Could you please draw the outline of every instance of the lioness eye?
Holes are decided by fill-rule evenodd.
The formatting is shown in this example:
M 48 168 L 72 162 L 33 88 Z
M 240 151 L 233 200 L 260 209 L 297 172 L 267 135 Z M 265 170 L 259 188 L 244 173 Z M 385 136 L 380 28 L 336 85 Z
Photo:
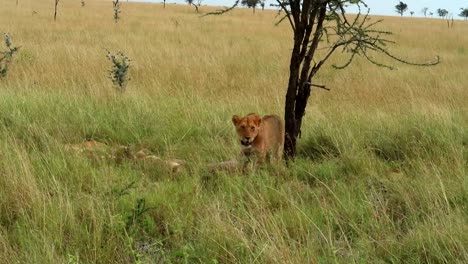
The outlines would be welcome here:
M 251 130 L 254 131 L 255 129 L 255 127 L 253 126 L 251 126 Z
M 240 127 L 243 129 L 245 129 L 245 126 L 243 125 Z

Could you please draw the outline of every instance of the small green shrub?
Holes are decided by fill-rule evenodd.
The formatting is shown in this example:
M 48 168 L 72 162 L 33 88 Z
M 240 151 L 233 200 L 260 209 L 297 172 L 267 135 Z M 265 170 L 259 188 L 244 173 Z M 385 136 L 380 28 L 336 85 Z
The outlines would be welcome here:
M 110 78 L 119 91 L 125 91 L 126 85 L 130 79 L 128 74 L 130 66 L 130 60 L 124 53 L 119 51 L 115 55 L 108 51 L 107 57 L 112 63 L 112 67 L 110 71 Z

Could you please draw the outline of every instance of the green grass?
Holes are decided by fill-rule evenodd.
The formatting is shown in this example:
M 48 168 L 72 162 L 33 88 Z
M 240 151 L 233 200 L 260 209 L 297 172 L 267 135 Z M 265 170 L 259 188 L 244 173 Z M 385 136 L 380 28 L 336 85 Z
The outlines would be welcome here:
M 454 114 L 449 121 L 416 112 L 406 117 L 370 121 L 367 116 L 348 115 L 349 122 L 323 119 L 306 128 L 299 158 L 287 168 L 279 167 L 264 168 L 247 175 L 211 175 L 203 167 L 207 162 L 235 157 L 237 153 L 229 121 L 212 120 L 211 115 L 227 115 L 223 109 L 202 113 L 208 102 L 188 102 L 184 99 L 156 101 L 124 95 L 103 100 L 84 96 L 69 96 L 30 92 L 4 94 L 0 103 L 3 120 L 0 131 L 2 149 L 0 191 L 1 227 L 2 262 L 48 263 L 74 261 L 82 263 L 174 262 L 178 263 L 325 262 L 373 262 L 452 263 L 466 261 L 468 202 L 466 172 L 466 120 Z M 187 159 L 189 169 L 173 176 L 166 171 L 125 161 L 119 165 L 111 160 L 96 160 L 85 155 L 70 153 L 63 148 L 65 144 L 79 142 L 88 137 L 113 145 L 128 145 L 135 149 L 145 147 L 161 156 Z M 201 112 L 180 122 L 188 103 Z M 209 127 L 199 126 L 211 120 Z
M 206 164 L 238 158 L 239 150 L 230 119 L 232 115 L 251 112 L 282 114 L 291 40 L 287 23 L 274 28 L 275 12 L 239 10 L 221 17 L 198 18 L 190 7 L 122 3 L 122 19 L 116 25 L 112 20 L 111 6 L 107 2 L 89 1 L 83 9 L 78 2 L 60 2 L 58 22 L 54 24 L 49 12 L 53 5 L 37 1 L 20 1 L 17 9 L 13 3 L 0 0 L 5 7 L 0 10 L 0 32 L 9 30 L 15 43 L 22 46 L 6 78 L 0 80 L 0 263 L 468 263 L 468 129 L 466 57 L 459 46 L 467 41 L 466 22 L 447 31 L 445 22 L 439 20 L 387 18 L 384 26 L 398 33 L 395 52 L 422 60 L 439 53 L 443 63 L 433 68 L 399 67 L 398 72 L 378 69 L 359 60 L 345 71 L 323 70 L 316 81 L 333 87 L 331 92 L 313 90 L 298 148 L 299 156 L 287 166 L 266 166 L 247 174 L 208 173 Z M 133 60 L 127 92 L 116 93 L 105 73 L 110 67 L 105 57 L 105 49 L 123 51 Z M 144 148 L 165 159 L 177 158 L 188 161 L 186 169 L 175 174 L 158 165 L 127 159 L 119 161 L 112 157 L 122 145 L 134 152 Z M 75 153 L 66 147 L 92 138 L 107 145 L 97 152 Z M 39 13 L 31 17 L 32 9 Z

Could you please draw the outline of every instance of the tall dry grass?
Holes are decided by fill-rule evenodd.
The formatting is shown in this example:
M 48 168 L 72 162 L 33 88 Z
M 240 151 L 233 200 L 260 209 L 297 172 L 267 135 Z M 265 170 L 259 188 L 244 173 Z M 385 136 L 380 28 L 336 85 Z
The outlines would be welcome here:
M 200 18 L 190 6 L 168 4 L 164 10 L 160 4 L 122 3 L 122 19 L 114 24 L 111 1 L 87 1 L 83 9 L 78 1 L 60 1 L 57 23 L 53 21 L 53 2 L 20 0 L 17 7 L 13 1 L 0 0 L 0 32 L 10 32 L 15 44 L 22 46 L 6 78 L 0 80 L 0 263 L 7 263 L 296 263 L 335 262 L 462 263 L 468 260 L 468 228 L 467 135 L 468 116 L 465 65 L 468 54 L 468 23 L 458 20 L 450 30 L 442 20 L 386 17 L 382 27 L 395 32 L 396 45 L 391 50 L 405 58 L 424 62 L 439 54 L 443 63 L 435 67 L 423 68 L 396 64 L 398 71 L 384 70 L 359 59 L 344 72 L 325 67 L 315 82 L 333 88 L 330 92 L 315 89 L 310 100 L 300 144 L 300 155 L 290 167 L 265 168 L 248 175 L 211 175 L 204 170 L 206 163 L 234 158 L 238 152 L 230 121 L 231 114 L 260 113 L 282 113 L 292 38 L 287 23 L 274 27 L 276 12 L 238 9 L 226 15 Z M 121 164 L 68 152 L 63 145 L 80 142 L 86 138 L 94 138 L 110 146 L 126 145 L 133 149 L 147 148 L 154 154 L 169 158 L 182 158 L 188 161 L 189 169 L 176 176 L 154 167 L 125 162 Z M 106 75 L 110 67 L 105 50 L 123 52 L 132 59 L 131 80 L 124 94 L 117 93 Z M 138 214 L 141 198 L 149 210 Z M 336 54 L 332 62 L 345 61 L 343 54 Z

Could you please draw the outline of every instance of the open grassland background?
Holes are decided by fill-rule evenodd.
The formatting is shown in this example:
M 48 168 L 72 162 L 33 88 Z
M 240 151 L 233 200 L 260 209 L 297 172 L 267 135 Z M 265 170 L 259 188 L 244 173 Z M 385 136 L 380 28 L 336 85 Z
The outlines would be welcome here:
M 0 80 L 0 263 L 315 263 L 379 263 L 466 263 L 468 259 L 468 183 L 467 175 L 468 113 L 468 22 L 456 21 L 454 28 L 448 30 L 445 21 L 437 19 L 386 18 L 381 27 L 395 32 L 396 46 L 391 50 L 405 58 L 426 61 L 439 54 L 443 62 L 438 66 L 427 68 L 398 65 L 396 72 L 382 69 L 359 60 L 344 72 L 325 68 L 314 82 L 332 87 L 332 91 L 313 90 L 299 146 L 301 154 L 289 168 L 265 168 L 249 175 L 210 175 L 204 169 L 205 163 L 235 158 L 238 151 L 230 121 L 231 115 L 252 112 L 282 114 L 292 38 L 287 23 L 274 27 L 276 12 L 240 10 L 221 16 L 200 19 L 190 6 L 122 3 L 122 19 L 115 25 L 110 1 L 87 1 L 83 9 L 78 1 L 60 1 L 57 22 L 53 22 L 53 1 L 19 0 L 18 7 L 13 0 L 0 0 L 0 32 L 11 32 L 14 43 L 22 46 L 6 78 Z M 63 145 L 80 142 L 90 137 L 111 146 L 126 145 L 135 150 L 145 148 L 162 157 L 187 159 L 190 168 L 177 175 L 129 161 L 121 164 L 67 152 Z M 113 51 L 121 50 L 132 59 L 131 78 L 127 93 L 118 94 L 107 77 L 106 49 Z M 344 61 L 343 54 L 337 54 L 332 61 Z

